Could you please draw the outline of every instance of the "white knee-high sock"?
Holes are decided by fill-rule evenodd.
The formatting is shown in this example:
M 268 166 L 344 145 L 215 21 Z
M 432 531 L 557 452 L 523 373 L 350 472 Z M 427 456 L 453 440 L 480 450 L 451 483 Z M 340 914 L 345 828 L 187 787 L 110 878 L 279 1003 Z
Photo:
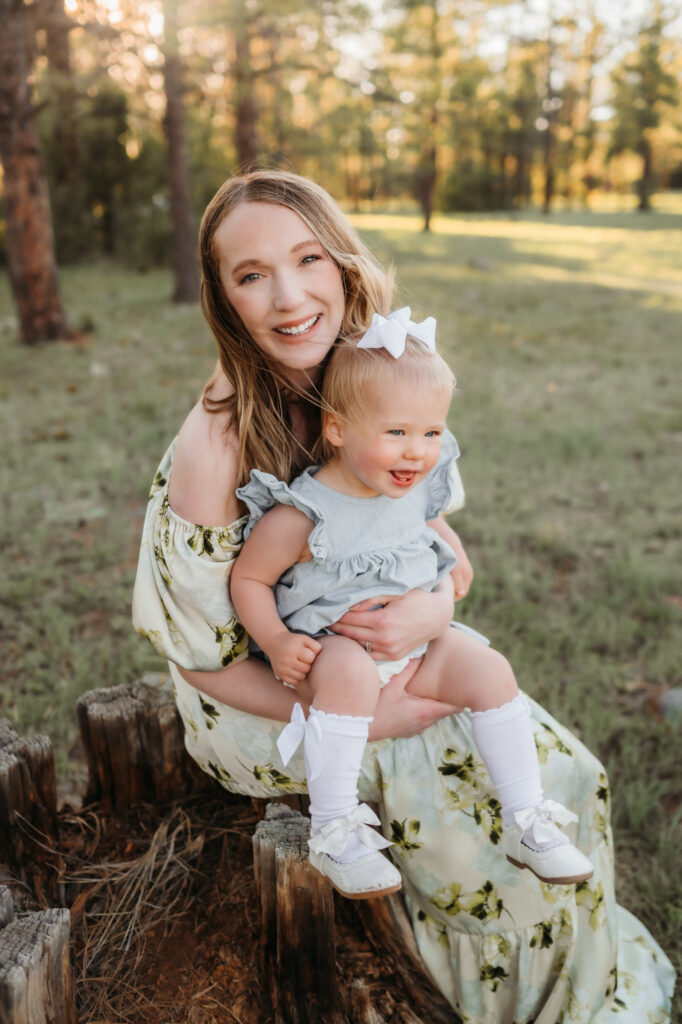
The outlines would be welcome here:
M 543 799 L 537 753 L 526 698 L 519 693 L 513 700 L 497 708 L 471 713 L 473 736 L 482 758 L 486 765 L 501 804 L 502 817 L 504 826 L 512 825 L 515 811 L 539 805 Z
M 309 714 L 309 721 L 314 720 L 319 729 L 319 739 L 307 729 L 304 741 L 304 756 L 310 801 L 311 825 L 313 832 L 317 832 L 325 824 L 350 813 L 358 805 L 357 788 L 361 763 L 372 718 L 334 714 L 311 708 Z M 334 858 L 342 863 L 367 855 L 368 848 L 352 832 L 346 851 Z

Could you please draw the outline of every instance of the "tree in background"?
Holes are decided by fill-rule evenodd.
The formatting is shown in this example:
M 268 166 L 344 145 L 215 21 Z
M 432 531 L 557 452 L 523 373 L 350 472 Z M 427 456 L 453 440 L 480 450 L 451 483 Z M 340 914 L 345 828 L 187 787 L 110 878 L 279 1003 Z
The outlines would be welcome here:
M 35 49 L 34 10 L 21 0 L 0 0 L 0 157 L 4 171 L 4 192 L 7 229 L 7 252 L 11 285 L 19 316 L 21 341 L 26 344 L 68 336 L 69 330 L 59 292 L 55 261 L 50 204 L 29 82 Z
M 164 20 L 164 62 L 163 66 L 166 100 L 166 109 L 163 122 L 168 154 L 168 171 L 172 227 L 172 263 L 174 278 L 173 302 L 197 303 L 199 296 L 199 275 L 196 251 L 196 229 L 192 209 L 184 110 L 184 97 L 183 70 L 178 41 L 178 0 L 163 0 Z
M 626 58 L 613 74 L 614 92 L 612 103 L 615 112 L 609 157 L 628 149 L 638 154 L 642 161 L 641 176 L 638 183 L 639 210 L 650 210 L 652 193 L 655 187 L 654 144 L 655 131 L 660 125 L 664 106 L 673 107 L 679 99 L 678 79 L 666 68 L 664 61 L 664 34 L 666 22 L 662 14 L 658 13 L 650 20 L 644 23 L 639 31 L 637 49 Z
M 56 254 L 59 262 L 82 258 L 92 250 L 92 243 L 81 166 L 79 130 L 79 115 L 85 90 L 74 72 L 70 36 L 77 24 L 65 12 L 63 0 L 41 0 L 38 27 L 44 30 L 44 51 L 47 67 L 41 79 L 38 97 L 45 110 L 41 117 L 41 139 L 48 178 L 55 233 Z

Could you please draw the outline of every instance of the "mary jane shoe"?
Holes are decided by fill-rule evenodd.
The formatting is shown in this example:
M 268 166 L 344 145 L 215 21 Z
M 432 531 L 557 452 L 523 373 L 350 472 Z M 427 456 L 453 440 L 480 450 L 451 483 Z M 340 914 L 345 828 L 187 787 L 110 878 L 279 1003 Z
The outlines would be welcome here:
M 358 804 L 348 815 L 336 819 L 322 826 L 320 830 L 312 833 L 309 842 L 309 857 L 311 865 L 328 879 L 339 893 L 350 899 L 371 899 L 398 891 L 401 887 L 401 877 L 396 867 L 378 851 L 393 844 L 372 827 L 380 825 L 379 817 L 365 804 Z M 353 833 L 359 838 L 368 852 L 359 858 L 342 863 L 333 858 L 343 854 Z
M 529 869 L 543 882 L 553 884 L 574 884 L 585 881 L 593 875 L 593 867 L 589 859 L 569 841 L 568 837 L 557 827 L 557 823 L 562 824 L 577 820 L 577 816 L 552 800 L 547 800 L 537 807 L 515 813 L 513 825 L 503 828 L 502 845 L 508 860 L 520 869 Z M 535 849 L 523 842 L 524 837 L 540 849 Z M 549 848 L 541 849 L 549 843 L 553 844 Z
M 345 863 L 336 862 L 330 855 L 310 850 L 309 857 L 311 865 L 328 879 L 336 890 L 345 897 L 351 899 L 371 899 L 381 897 L 398 891 L 402 885 L 400 873 L 388 859 L 377 851 L 371 851 L 364 857 Z

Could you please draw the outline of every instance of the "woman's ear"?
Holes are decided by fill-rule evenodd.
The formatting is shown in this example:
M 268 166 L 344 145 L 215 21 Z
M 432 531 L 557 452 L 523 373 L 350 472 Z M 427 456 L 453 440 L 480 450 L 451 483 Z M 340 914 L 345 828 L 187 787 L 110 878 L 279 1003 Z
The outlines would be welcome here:
M 340 418 L 333 414 L 325 414 L 322 430 L 325 440 L 334 447 L 342 447 L 344 442 L 343 435 L 343 424 Z

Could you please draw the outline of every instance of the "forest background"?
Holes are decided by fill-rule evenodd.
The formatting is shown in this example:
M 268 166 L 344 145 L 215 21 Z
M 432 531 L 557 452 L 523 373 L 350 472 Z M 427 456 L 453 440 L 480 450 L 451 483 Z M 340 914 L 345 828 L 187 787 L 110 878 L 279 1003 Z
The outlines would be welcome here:
M 677 1 L 533 0 L 523 4 L 496 0 L 351 0 L 307 4 L 291 0 L 0 0 L 0 155 L 4 168 L 4 217 L 0 219 L 0 261 L 9 255 L 24 341 L 64 335 L 68 324 L 58 302 L 48 231 L 51 209 L 56 260 L 61 264 L 106 254 L 141 270 L 174 261 L 176 299 L 196 299 L 195 216 L 229 172 L 258 164 L 289 167 L 318 180 L 353 210 L 419 208 L 427 230 L 434 211 L 517 210 L 537 202 L 543 210 L 590 205 L 636 193 L 640 210 L 648 210 L 655 190 L 682 188 L 682 12 Z M 19 294 L 36 262 L 42 266 L 44 296 Z
M 682 890 L 679 713 L 682 534 L 679 483 L 682 355 L 682 20 L 679 4 L 546 0 L 517 4 L 478 0 L 345 3 L 249 0 L 0 0 L 0 400 L 3 572 L 0 578 L 0 711 L 21 732 L 46 731 L 55 745 L 63 795 L 77 802 L 83 770 L 74 703 L 87 688 L 125 683 L 165 667 L 146 641 L 131 631 L 130 601 L 146 495 L 157 461 L 213 368 L 214 344 L 197 306 L 196 230 L 199 213 L 220 183 L 241 166 L 283 166 L 317 179 L 336 196 L 374 250 L 396 266 L 402 300 L 439 319 L 439 344 L 458 374 L 452 424 L 462 447 L 469 503 L 456 522 L 477 568 L 474 588 L 458 613 L 508 653 L 524 686 L 604 760 L 612 780 L 619 899 L 648 925 L 678 966 L 682 968 Z

